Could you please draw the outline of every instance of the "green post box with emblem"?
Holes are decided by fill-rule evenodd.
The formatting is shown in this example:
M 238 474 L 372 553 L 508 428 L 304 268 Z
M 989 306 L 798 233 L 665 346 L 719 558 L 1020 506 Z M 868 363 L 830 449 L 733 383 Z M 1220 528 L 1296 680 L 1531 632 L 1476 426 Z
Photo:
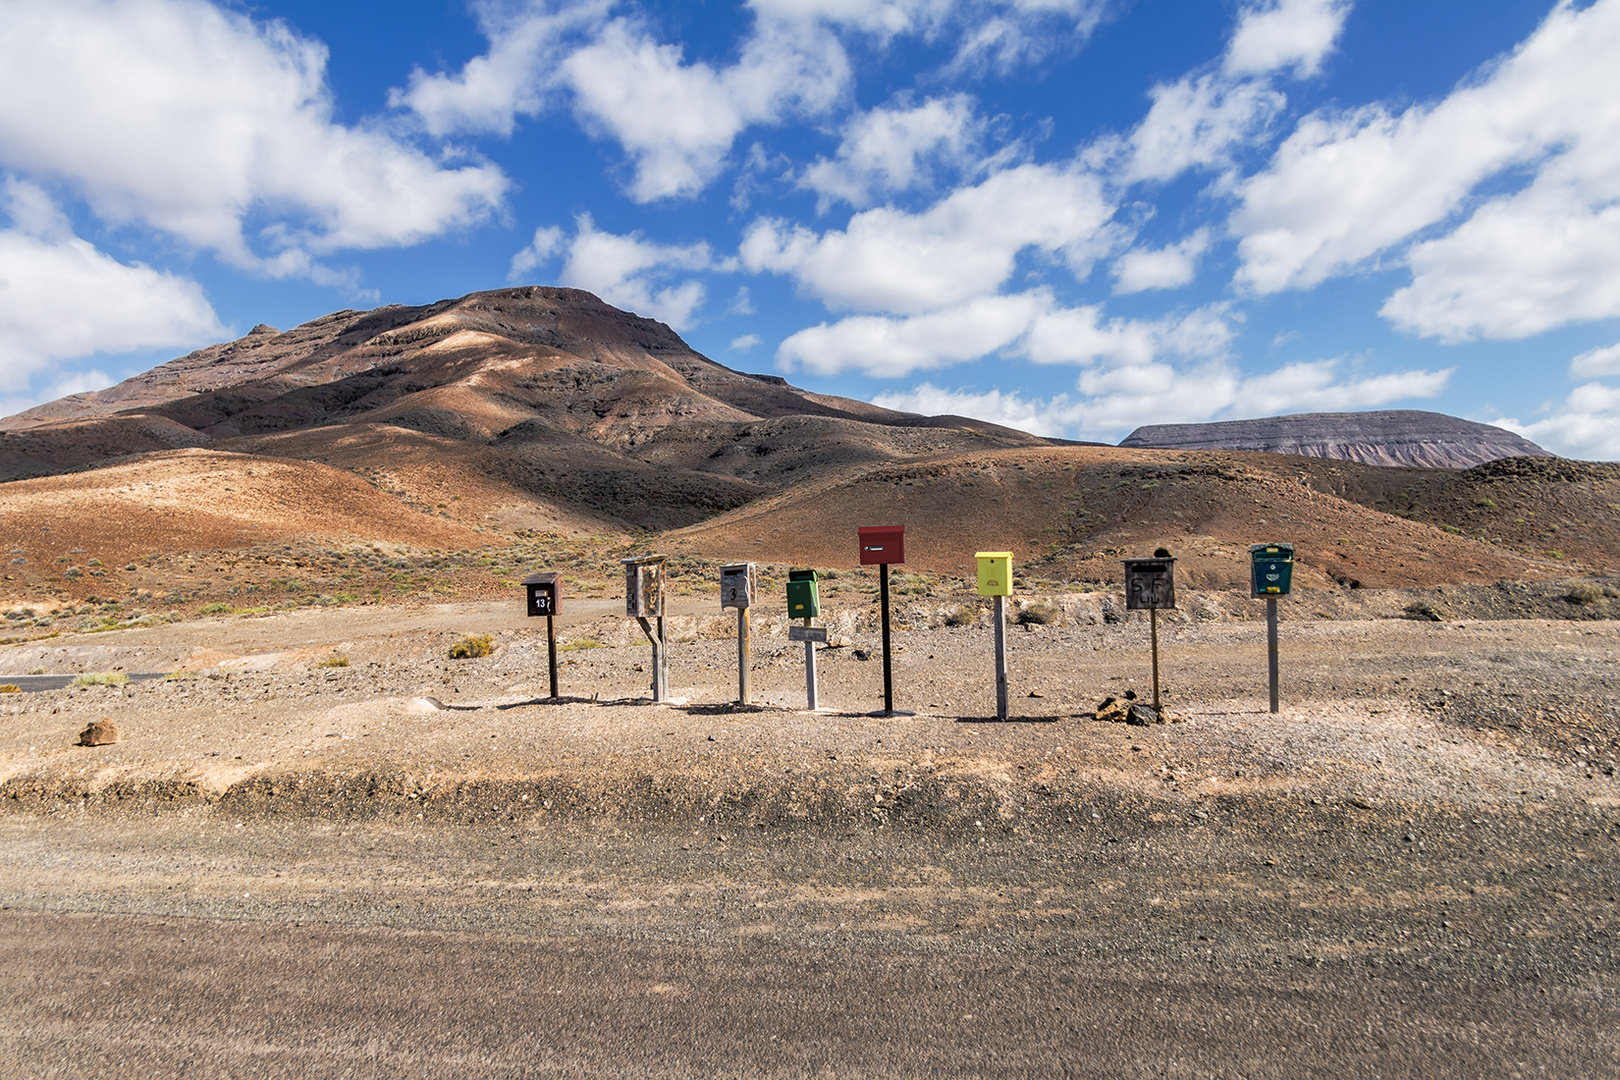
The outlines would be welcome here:
M 789 571 L 789 579 L 787 583 L 787 601 L 789 617 L 795 619 L 819 617 L 819 573 L 813 569 L 795 569 Z
M 1286 543 L 1251 544 L 1251 595 L 1255 598 L 1277 597 L 1290 594 L 1294 552 L 1294 545 Z

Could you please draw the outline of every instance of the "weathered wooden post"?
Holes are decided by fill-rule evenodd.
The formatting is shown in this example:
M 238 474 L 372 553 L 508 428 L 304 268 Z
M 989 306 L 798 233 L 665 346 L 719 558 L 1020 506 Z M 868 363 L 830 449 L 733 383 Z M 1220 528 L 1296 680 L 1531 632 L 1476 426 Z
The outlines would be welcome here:
M 1153 708 L 1156 714 L 1162 714 L 1160 691 L 1157 624 L 1156 615 L 1159 608 L 1174 609 L 1176 605 L 1174 592 L 1173 569 L 1175 560 L 1167 549 L 1159 548 L 1152 559 L 1123 559 L 1125 569 L 1127 610 L 1150 610 L 1153 687 Z
M 994 636 L 997 719 L 1006 720 L 1009 712 L 1005 643 L 1005 599 L 1011 592 L 1011 552 L 978 552 L 976 556 L 978 575 L 978 594 L 994 597 Z
M 664 702 L 668 697 L 667 642 L 665 624 L 665 555 L 650 555 L 621 560 L 626 573 L 626 614 L 635 617 L 651 643 L 653 655 L 652 692 L 653 702 Z
M 738 679 L 739 690 L 738 703 L 745 705 L 750 704 L 751 649 L 750 632 L 750 608 L 753 602 L 755 587 L 754 563 L 724 565 L 721 569 L 721 609 L 734 608 L 737 612 L 738 661 L 739 672 Z

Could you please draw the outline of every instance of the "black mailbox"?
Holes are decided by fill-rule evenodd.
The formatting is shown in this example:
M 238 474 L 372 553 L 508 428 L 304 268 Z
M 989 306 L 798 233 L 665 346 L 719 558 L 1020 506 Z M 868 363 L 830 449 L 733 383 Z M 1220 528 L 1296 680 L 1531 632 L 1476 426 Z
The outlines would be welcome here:
M 522 581 L 527 591 L 527 615 L 532 616 L 552 616 L 557 614 L 560 597 L 560 574 L 552 572 L 531 574 Z

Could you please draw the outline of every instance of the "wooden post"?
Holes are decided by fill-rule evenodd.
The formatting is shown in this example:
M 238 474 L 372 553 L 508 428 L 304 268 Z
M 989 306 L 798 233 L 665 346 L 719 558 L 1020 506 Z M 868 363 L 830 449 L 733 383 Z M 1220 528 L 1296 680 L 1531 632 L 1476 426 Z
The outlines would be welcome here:
M 996 685 L 997 715 L 998 720 L 1006 720 L 1008 716 L 1008 691 L 1005 650 L 1005 620 L 1004 597 L 998 593 L 994 598 L 995 679 Z
M 662 702 L 669 697 L 668 680 L 666 626 L 664 616 L 660 614 L 657 618 L 657 637 L 654 644 L 655 660 L 654 683 L 654 700 Z
M 555 699 L 559 698 L 557 650 L 554 628 L 554 616 L 547 615 L 547 631 L 549 666 L 550 698 Z
M 1161 713 L 1157 619 L 1157 608 L 1153 606 L 1150 610 L 1150 616 L 1152 651 L 1153 707 L 1156 714 Z
M 1277 599 L 1268 597 L 1267 604 L 1268 655 L 1269 679 L 1269 698 L 1270 712 L 1275 715 L 1279 710 L 1279 654 L 1278 631 L 1278 614 Z
M 668 690 L 666 650 L 664 637 L 665 629 L 664 616 L 656 617 L 656 631 L 653 623 L 645 617 L 638 616 L 637 619 L 652 645 L 653 657 L 652 688 L 653 701 L 658 702 L 666 701 Z
M 804 642 L 805 650 L 806 680 L 808 710 L 813 711 L 818 708 L 817 691 L 817 675 L 816 666 L 815 643 L 809 639 Z M 803 619 L 803 624 L 807 629 L 811 626 L 812 620 L 809 616 Z
M 880 594 L 884 692 L 884 711 L 890 714 L 894 711 L 893 707 L 889 599 L 889 563 L 882 563 L 880 567 Z
M 741 608 L 737 614 L 738 624 L 739 704 L 750 705 L 750 685 L 751 651 L 749 609 Z

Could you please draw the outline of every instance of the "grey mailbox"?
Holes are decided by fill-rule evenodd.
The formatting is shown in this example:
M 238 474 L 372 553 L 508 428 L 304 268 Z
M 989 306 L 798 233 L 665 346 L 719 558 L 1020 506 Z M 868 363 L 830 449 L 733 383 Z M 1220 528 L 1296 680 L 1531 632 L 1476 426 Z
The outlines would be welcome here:
M 1175 559 L 1171 557 L 1157 557 L 1149 559 L 1124 559 L 1127 610 L 1143 610 L 1174 609 L 1176 605 L 1174 589 L 1173 570 Z
M 721 567 L 721 608 L 747 609 L 753 605 L 755 590 L 755 567 L 753 563 L 725 565 Z

